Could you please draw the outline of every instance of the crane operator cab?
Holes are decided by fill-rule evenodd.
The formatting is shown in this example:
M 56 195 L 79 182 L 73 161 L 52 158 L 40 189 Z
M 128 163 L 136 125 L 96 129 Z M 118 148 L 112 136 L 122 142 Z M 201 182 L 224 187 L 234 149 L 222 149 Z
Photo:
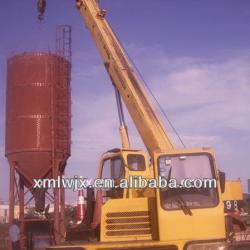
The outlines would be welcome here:
M 114 149 L 105 153 L 102 158 L 99 167 L 99 172 L 98 177 L 101 180 L 103 197 L 105 201 L 110 199 L 125 198 L 134 198 L 144 196 L 147 188 L 145 184 L 145 181 L 152 177 L 148 164 L 147 155 L 143 151 L 135 150 L 128 150 Z

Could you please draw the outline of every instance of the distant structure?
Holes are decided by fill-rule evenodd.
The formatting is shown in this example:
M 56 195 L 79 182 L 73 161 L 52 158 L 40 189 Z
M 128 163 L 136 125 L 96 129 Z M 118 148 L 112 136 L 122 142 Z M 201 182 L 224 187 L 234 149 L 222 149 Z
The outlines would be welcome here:
M 8 212 L 9 206 L 7 204 L 1 203 L 0 204 L 0 223 L 7 223 L 8 221 Z
M 54 214 L 53 225 L 55 237 L 58 243 L 65 230 L 64 222 L 65 202 L 65 192 L 63 188 L 48 189 L 34 188 L 34 179 L 52 178 L 57 180 L 58 176 L 63 176 L 68 157 L 70 156 L 71 132 L 71 102 L 70 97 L 71 63 L 71 30 L 70 26 L 61 26 L 57 28 L 57 42 L 56 53 L 38 52 L 30 52 L 16 55 L 8 59 L 7 64 L 6 122 L 6 139 L 5 154 L 8 160 L 10 169 L 9 223 L 13 222 L 15 205 L 19 205 L 19 218 L 21 222 L 21 232 L 24 232 L 26 220 L 24 212 L 24 208 L 28 203 L 34 199 L 37 212 L 44 213 L 46 204 L 51 204 L 54 208 Z

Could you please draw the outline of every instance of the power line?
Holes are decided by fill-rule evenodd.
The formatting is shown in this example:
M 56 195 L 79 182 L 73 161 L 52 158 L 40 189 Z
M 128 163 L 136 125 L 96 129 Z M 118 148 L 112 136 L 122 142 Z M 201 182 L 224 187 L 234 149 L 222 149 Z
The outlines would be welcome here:
M 142 82 L 150 94 L 153 98 L 163 115 L 167 121 L 174 132 L 184 148 L 186 147 L 186 146 L 180 135 L 175 127 L 166 113 L 159 102 L 154 94 L 150 88 L 146 81 L 141 74 L 139 70 L 135 64 L 132 59 L 129 55 L 124 47 L 123 47 L 121 42 L 117 36 L 116 37 L 116 38 L 119 42 L 121 45 L 127 56 L 134 68 L 135 68 L 136 72 L 142 81 Z

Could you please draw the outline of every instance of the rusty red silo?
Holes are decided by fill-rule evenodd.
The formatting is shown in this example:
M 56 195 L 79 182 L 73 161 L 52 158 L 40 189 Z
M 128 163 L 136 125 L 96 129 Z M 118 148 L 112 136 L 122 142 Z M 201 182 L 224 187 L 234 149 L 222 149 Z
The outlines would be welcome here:
M 70 153 L 70 78 L 70 64 L 64 57 L 49 53 L 29 53 L 17 54 L 7 60 L 7 86 L 6 109 L 6 140 L 5 153 L 10 164 L 14 164 L 19 174 L 24 177 L 26 185 L 32 185 L 34 178 L 52 177 L 52 169 L 57 168 L 62 172 Z

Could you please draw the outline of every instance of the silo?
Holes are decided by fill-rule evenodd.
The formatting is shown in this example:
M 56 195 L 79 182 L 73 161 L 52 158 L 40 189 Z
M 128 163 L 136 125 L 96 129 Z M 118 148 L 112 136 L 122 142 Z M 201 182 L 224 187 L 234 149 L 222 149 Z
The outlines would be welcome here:
M 23 53 L 9 58 L 7 64 L 7 81 L 6 126 L 6 146 L 5 148 L 6 156 L 11 162 L 15 162 L 17 166 L 17 170 L 30 184 L 34 178 L 51 177 L 53 165 L 52 164 L 55 159 L 63 166 L 70 154 L 70 95 L 69 91 L 70 73 L 70 65 L 67 60 L 57 55 L 46 53 Z
M 34 178 L 52 178 L 56 179 L 63 175 L 67 160 L 70 155 L 70 134 L 71 130 L 70 125 L 70 76 L 71 64 L 64 57 L 50 53 L 29 52 L 16 55 L 9 58 L 7 62 L 6 122 L 5 153 L 10 166 L 10 222 L 13 218 L 14 214 L 15 193 L 15 188 L 18 188 L 20 211 L 20 217 L 24 218 L 24 214 L 23 209 L 25 201 L 25 188 L 30 191 L 42 211 L 43 209 L 43 203 L 48 190 L 38 190 L 33 188 Z M 61 223 L 64 219 L 64 189 L 56 188 L 50 196 L 54 207 L 54 228 L 59 231 Z M 18 175 L 19 179 L 17 184 L 16 175 Z

